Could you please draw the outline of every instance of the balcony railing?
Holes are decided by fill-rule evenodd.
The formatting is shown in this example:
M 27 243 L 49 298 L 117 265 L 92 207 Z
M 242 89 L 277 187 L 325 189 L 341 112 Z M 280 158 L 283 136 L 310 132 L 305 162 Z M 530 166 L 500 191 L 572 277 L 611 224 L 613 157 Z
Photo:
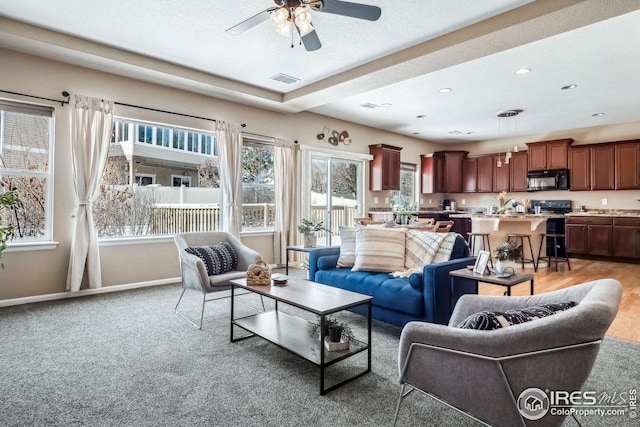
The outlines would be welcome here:
M 221 214 L 219 205 L 165 204 L 156 204 L 152 207 L 150 233 L 156 235 L 182 233 L 186 232 L 215 231 L 220 229 L 220 218 Z M 275 204 L 243 204 L 243 230 L 266 230 L 273 229 L 275 222 Z M 331 213 L 331 230 L 335 236 L 339 236 L 339 227 L 344 226 L 353 226 L 356 215 L 356 208 L 347 206 L 333 206 Z M 314 222 L 326 221 L 327 206 L 316 205 L 312 207 L 311 216 Z M 324 233 L 317 235 L 322 238 Z

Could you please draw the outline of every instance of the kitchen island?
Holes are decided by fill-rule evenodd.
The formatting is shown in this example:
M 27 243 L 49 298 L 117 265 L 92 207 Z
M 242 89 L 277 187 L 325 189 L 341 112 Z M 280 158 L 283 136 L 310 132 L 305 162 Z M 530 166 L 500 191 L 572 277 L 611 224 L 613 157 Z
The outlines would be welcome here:
M 530 214 L 520 214 L 450 214 L 451 218 L 469 218 L 471 221 L 471 233 L 485 233 L 489 234 L 489 239 L 492 250 L 492 258 L 495 254 L 495 249 L 502 243 L 507 241 L 507 236 L 510 233 L 527 234 L 531 235 L 532 255 L 526 239 L 523 246 L 524 257 L 527 258 L 537 260 L 541 241 L 542 235 L 546 233 L 546 223 L 549 218 L 562 218 L 565 216 L 558 214 L 542 214 L 538 215 Z M 541 256 L 546 256 L 546 248 L 543 246 Z M 476 245 L 475 254 L 481 249 L 481 245 Z M 534 268 L 529 262 L 529 265 L 525 264 L 525 267 Z M 544 262 L 541 266 L 547 265 Z

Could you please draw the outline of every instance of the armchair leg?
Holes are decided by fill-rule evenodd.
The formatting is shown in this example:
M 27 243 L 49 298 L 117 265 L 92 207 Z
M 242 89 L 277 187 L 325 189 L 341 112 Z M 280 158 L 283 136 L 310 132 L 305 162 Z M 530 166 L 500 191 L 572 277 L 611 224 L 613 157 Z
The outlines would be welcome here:
M 412 386 L 409 390 L 405 392 L 405 387 L 408 385 L 404 382 L 401 387 L 399 396 L 397 401 L 396 408 L 393 421 L 393 426 L 395 427 L 396 425 L 398 415 L 402 399 L 405 397 L 414 390 Z
M 183 290 L 177 303 L 175 307 L 175 313 L 185 320 L 193 326 L 200 330 L 202 329 L 204 312 L 204 307 L 206 300 L 206 294 L 203 293 L 203 298 L 201 312 L 200 320 L 200 324 L 199 325 L 194 322 L 185 315 L 178 310 L 178 305 L 179 305 L 184 294 L 186 290 L 183 286 Z

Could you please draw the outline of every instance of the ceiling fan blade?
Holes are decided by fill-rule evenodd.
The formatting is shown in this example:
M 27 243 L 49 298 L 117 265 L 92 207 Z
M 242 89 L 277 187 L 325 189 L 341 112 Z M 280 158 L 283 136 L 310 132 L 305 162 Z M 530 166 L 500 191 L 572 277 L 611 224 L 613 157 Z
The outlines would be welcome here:
M 265 21 L 269 19 L 271 12 L 277 9 L 276 7 L 272 7 L 265 10 L 231 27 L 224 32 L 226 32 L 232 35 L 239 35 Z
M 334 0 L 322 0 L 322 7 L 318 10 L 322 12 L 336 14 L 361 19 L 372 21 L 375 21 L 379 19 L 381 15 L 381 8 L 374 6 L 361 4 L 344 1 Z
M 317 34 L 315 30 L 314 30 L 309 33 L 301 38 L 302 42 L 304 44 L 306 51 L 314 51 L 320 49 L 322 45 Z

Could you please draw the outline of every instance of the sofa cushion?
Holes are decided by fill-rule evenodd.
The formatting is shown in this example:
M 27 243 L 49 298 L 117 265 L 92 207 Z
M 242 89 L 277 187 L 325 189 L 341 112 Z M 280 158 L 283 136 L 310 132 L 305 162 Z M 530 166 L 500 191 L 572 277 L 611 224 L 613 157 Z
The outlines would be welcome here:
M 335 268 L 327 270 L 317 270 L 315 277 L 316 282 L 327 284 L 339 288 L 371 296 L 373 305 L 406 314 L 416 318 L 422 318 L 424 314 L 424 300 L 422 289 L 415 289 L 407 278 L 393 278 L 387 273 L 382 273 L 359 271 L 353 271 L 347 268 Z
M 508 310 L 504 312 L 498 312 L 484 311 L 473 314 L 466 318 L 458 327 L 465 329 L 488 330 L 494 330 L 514 325 L 549 316 L 568 309 L 577 305 L 573 300 L 568 302 L 561 302 L 529 307 L 517 310 Z
M 184 251 L 197 256 L 202 260 L 205 265 L 207 273 L 210 276 L 225 273 L 236 269 L 238 262 L 238 258 L 234 249 L 227 240 L 211 246 L 186 247 Z
M 421 269 L 426 264 L 430 264 L 446 236 L 446 234 L 427 231 L 414 230 L 410 229 L 406 231 L 405 254 L 405 265 L 407 269 L 412 270 Z
M 383 228 L 364 227 L 356 229 L 356 258 L 352 271 L 389 272 L 403 270 L 405 261 L 405 228 Z
M 353 267 L 356 259 L 356 227 L 340 227 L 340 255 L 338 259 L 337 266 L 340 267 Z

